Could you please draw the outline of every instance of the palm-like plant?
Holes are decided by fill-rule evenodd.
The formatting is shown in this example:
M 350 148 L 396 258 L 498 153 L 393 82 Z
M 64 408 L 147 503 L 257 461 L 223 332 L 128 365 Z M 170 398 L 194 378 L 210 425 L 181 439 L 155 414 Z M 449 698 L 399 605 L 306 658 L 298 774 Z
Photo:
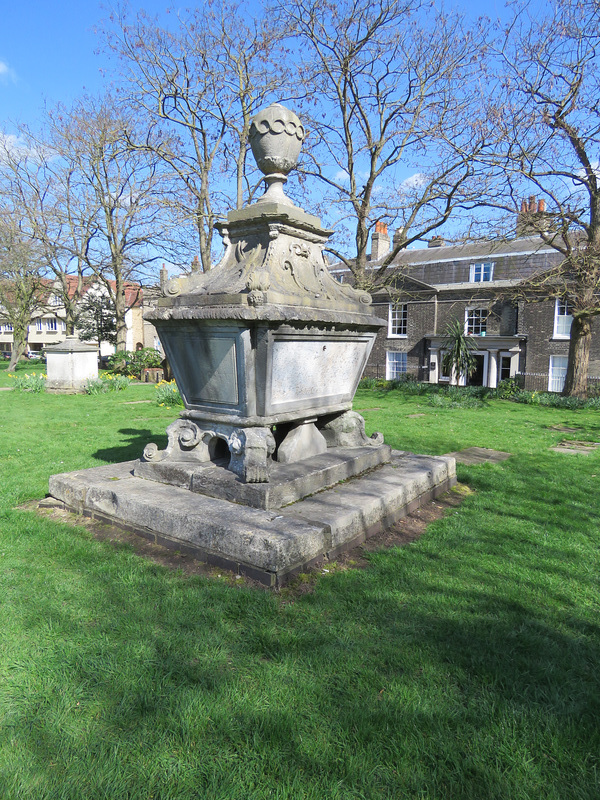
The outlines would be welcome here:
M 473 355 L 476 345 L 472 337 L 465 332 L 465 325 L 460 319 L 454 319 L 447 327 L 443 346 L 446 350 L 442 360 L 443 367 L 446 372 L 450 372 L 454 370 L 457 376 L 463 375 L 470 377 L 475 371 L 477 367 L 476 360 Z

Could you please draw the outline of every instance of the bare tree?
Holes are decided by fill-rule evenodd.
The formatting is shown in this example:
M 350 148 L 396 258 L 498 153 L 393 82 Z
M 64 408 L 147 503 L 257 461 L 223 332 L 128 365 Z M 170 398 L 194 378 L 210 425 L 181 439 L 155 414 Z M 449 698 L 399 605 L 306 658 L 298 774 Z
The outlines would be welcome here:
M 304 164 L 305 174 L 318 176 L 326 190 L 325 200 L 346 237 L 354 237 L 351 258 L 332 248 L 334 255 L 347 263 L 358 286 L 370 289 L 392 280 L 390 266 L 400 250 L 436 231 L 455 211 L 477 205 L 477 187 L 473 178 L 473 156 L 482 145 L 482 134 L 473 123 L 473 71 L 482 52 L 482 37 L 479 31 L 464 32 L 461 17 L 425 10 L 417 0 L 282 0 L 276 3 L 281 21 L 292 31 L 300 52 L 300 74 L 309 99 L 305 107 L 312 118 L 312 144 Z M 381 221 L 397 223 L 402 229 L 390 252 L 375 270 L 367 270 L 367 251 L 370 234 Z
M 520 289 L 531 297 L 554 297 L 566 301 L 573 317 L 567 372 L 563 394 L 586 397 L 587 381 L 592 324 L 600 309 L 600 77 L 598 57 L 600 50 L 600 6 L 593 0 L 558 0 L 543 17 L 532 17 L 526 4 L 517 5 L 512 21 L 500 31 L 494 68 L 501 73 L 496 92 L 491 92 L 488 113 L 490 128 L 497 134 L 497 143 L 486 156 L 487 162 L 495 168 L 505 188 L 490 203 L 513 213 L 532 190 L 546 202 L 543 210 L 523 208 L 529 232 L 537 234 L 563 257 L 560 265 L 526 279 Z
M 163 143 L 156 151 L 177 176 L 182 190 L 178 199 L 181 210 L 193 221 L 198 238 L 202 270 L 211 269 L 214 222 L 231 206 L 241 207 L 253 193 L 246 171 L 249 126 L 254 113 L 283 86 L 286 73 L 285 60 L 277 57 L 280 35 L 266 17 L 252 17 L 243 2 L 227 3 L 220 0 L 178 15 L 173 29 L 167 29 L 142 11 L 132 20 L 123 11 L 114 14 L 105 32 L 110 48 L 120 57 L 123 68 L 124 92 L 143 110 L 170 127 L 178 136 L 167 146 Z M 232 198 L 226 190 L 232 177 L 236 188 Z
M 14 369 L 18 361 L 27 352 L 29 326 L 36 312 L 44 310 L 44 297 L 47 292 L 47 286 L 44 281 L 41 264 L 35 243 L 21 230 L 17 216 L 11 213 L 11 209 L 3 207 L 0 228 L 0 318 L 12 327 L 13 343 L 9 365 L 9 370 Z
M 163 201 L 167 190 L 162 180 L 161 161 L 156 155 L 154 143 L 155 131 L 149 126 L 144 131 L 147 147 L 131 149 L 130 142 L 142 135 L 134 114 L 107 97 L 99 100 L 88 98 L 78 101 L 70 110 L 60 106 L 49 114 L 49 139 L 56 158 L 60 160 L 67 181 L 63 212 L 70 218 L 70 251 L 105 287 L 115 309 L 117 333 L 117 350 L 126 350 L 126 284 L 144 279 L 150 265 L 160 259 L 159 249 L 169 237 Z
M 79 304 L 84 292 L 84 279 L 86 268 L 86 254 L 97 231 L 96 214 L 98 205 L 94 202 L 91 208 L 81 208 L 81 198 L 74 193 L 74 176 L 69 164 L 59 157 L 44 134 L 36 134 L 23 125 L 19 130 L 18 145 L 4 137 L 0 142 L 0 195 L 14 207 L 18 207 L 22 226 L 26 224 L 30 235 L 43 259 L 48 274 L 55 277 L 53 291 L 60 299 L 65 311 L 65 321 L 68 335 L 73 333 Z

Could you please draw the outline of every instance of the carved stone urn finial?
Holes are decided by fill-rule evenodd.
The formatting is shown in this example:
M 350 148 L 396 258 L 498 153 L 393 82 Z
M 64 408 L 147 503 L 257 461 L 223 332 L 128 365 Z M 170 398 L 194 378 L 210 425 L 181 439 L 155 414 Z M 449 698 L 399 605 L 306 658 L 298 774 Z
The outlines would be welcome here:
M 305 131 L 297 115 L 277 102 L 258 112 L 251 122 L 249 138 L 253 154 L 259 168 L 264 173 L 267 186 L 265 194 L 257 202 L 274 202 L 292 204 L 283 191 L 283 186 L 287 180 L 287 175 L 296 165 L 305 135 Z

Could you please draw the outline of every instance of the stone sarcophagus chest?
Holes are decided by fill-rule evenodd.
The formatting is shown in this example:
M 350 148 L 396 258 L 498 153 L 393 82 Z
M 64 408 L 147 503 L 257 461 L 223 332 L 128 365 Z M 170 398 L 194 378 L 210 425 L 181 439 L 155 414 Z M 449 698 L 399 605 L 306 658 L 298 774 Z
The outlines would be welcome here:
M 373 317 L 370 295 L 336 281 L 327 269 L 322 250 L 330 235 L 317 218 L 295 206 L 283 192 L 283 186 L 297 159 L 305 132 L 298 118 L 278 103 L 257 115 L 252 124 L 250 137 L 253 153 L 269 187 L 261 199 L 246 208 L 230 212 L 226 221 L 217 226 L 227 248 L 221 262 L 208 272 L 174 278 L 165 285 L 164 296 L 147 316 L 157 329 L 186 408 L 168 430 L 169 441 L 165 451 L 148 444 L 135 473 L 143 477 L 177 483 L 177 465 L 222 464 L 246 483 L 268 483 L 272 464 L 299 462 L 335 447 L 369 447 L 379 449 L 379 464 L 388 450 L 381 438 L 367 439 L 361 417 L 349 409 L 377 332 L 386 321 Z

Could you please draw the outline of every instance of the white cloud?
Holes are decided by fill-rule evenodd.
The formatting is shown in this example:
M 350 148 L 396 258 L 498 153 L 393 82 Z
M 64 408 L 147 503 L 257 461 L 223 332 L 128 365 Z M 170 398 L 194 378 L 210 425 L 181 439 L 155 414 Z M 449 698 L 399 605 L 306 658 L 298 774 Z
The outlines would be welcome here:
M 592 160 L 590 164 L 591 167 L 597 177 L 600 177 L 600 161 L 596 160 Z M 576 175 L 582 178 L 586 178 L 586 172 L 583 168 L 576 171 Z
M 13 69 L 9 67 L 7 63 L 3 61 L 0 61 L 0 81 L 5 83 L 8 82 L 16 82 L 16 74 Z
M 32 159 L 35 161 L 40 161 L 42 156 L 43 151 L 28 146 L 25 140 L 14 134 L 6 134 L 0 130 L 0 162 L 5 162 L 8 156 L 18 159 Z
M 333 180 L 338 183 L 345 183 L 349 181 L 349 173 L 345 170 L 340 170 L 334 175 Z
M 401 186 L 404 190 L 409 190 L 421 187 L 425 184 L 427 180 L 427 176 L 423 173 L 417 172 L 402 181 Z

